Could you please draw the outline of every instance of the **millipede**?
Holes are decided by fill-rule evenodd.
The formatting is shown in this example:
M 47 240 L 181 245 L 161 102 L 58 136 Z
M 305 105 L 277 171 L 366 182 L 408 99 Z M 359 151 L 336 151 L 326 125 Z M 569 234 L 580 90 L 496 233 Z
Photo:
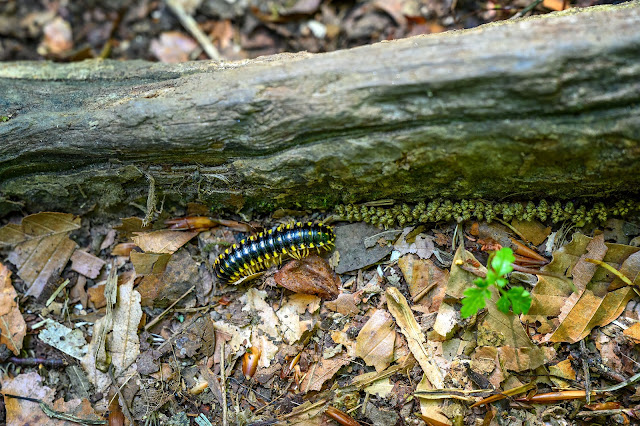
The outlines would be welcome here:
M 334 246 L 335 235 L 331 227 L 323 224 L 303 223 L 298 222 L 294 224 L 280 225 L 269 230 L 242 240 L 239 244 L 234 244 L 230 249 L 226 249 L 216 260 L 214 264 L 214 269 L 219 280 L 224 283 L 233 283 L 244 277 L 252 275 L 264 270 L 273 265 L 279 265 L 287 257 L 298 259 L 308 256 L 311 249 L 322 250 L 329 250 Z

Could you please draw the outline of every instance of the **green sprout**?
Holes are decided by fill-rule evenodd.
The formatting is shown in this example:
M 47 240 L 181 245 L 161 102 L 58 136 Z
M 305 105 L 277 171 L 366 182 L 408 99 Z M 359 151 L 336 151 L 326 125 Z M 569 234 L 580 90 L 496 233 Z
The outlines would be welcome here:
M 532 302 L 531 294 L 520 286 L 512 287 L 507 290 L 505 289 L 508 283 L 506 276 L 513 271 L 512 263 L 516 260 L 511 248 L 505 247 L 494 253 L 490 258 L 486 278 L 479 278 L 474 281 L 475 286 L 465 290 L 463 294 L 461 314 L 464 319 L 475 314 L 486 306 L 486 301 L 491 298 L 490 286 L 495 286 L 498 290 L 501 296 L 496 305 L 499 310 L 507 314 L 512 307 L 514 314 L 528 313 Z

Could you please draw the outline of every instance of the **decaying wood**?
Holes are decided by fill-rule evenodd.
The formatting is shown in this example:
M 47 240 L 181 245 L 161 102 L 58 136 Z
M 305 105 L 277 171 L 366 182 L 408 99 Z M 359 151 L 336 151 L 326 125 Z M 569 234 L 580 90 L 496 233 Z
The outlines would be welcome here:
M 391 198 L 408 202 L 431 198 L 571 197 L 637 194 L 640 180 L 640 1 L 616 6 L 602 6 L 489 25 L 472 30 L 417 37 L 325 54 L 286 54 L 249 61 L 215 63 L 208 61 L 174 65 L 141 62 L 91 61 L 68 64 L 36 63 L 0 63 L 0 215 L 18 207 L 83 212 L 95 206 L 106 208 L 134 202 L 144 205 L 152 176 L 158 199 L 210 202 L 214 207 L 267 209 L 277 206 L 330 207 L 335 203 Z

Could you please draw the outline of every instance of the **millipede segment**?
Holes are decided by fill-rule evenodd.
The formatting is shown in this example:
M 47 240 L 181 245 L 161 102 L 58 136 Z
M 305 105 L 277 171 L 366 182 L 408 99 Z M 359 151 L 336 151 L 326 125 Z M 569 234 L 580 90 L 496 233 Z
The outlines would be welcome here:
M 226 249 L 216 260 L 214 264 L 214 269 L 218 278 L 221 282 L 232 283 L 237 281 L 243 277 L 255 274 L 272 266 L 281 264 L 283 259 L 287 257 L 298 259 L 308 256 L 311 250 L 316 249 L 319 253 L 322 249 L 329 250 L 333 247 L 335 240 L 335 235 L 332 228 L 323 224 L 303 223 L 299 222 L 294 224 L 281 225 L 243 240 L 238 244 L 234 244 L 230 249 Z

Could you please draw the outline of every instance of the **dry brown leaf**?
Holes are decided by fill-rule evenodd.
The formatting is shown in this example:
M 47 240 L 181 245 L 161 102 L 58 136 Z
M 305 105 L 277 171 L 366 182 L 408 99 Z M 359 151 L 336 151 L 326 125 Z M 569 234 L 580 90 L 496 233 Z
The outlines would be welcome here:
M 412 297 L 415 301 L 419 297 L 420 304 L 428 304 L 430 313 L 438 310 L 445 295 L 446 288 L 449 278 L 449 271 L 438 268 L 430 259 L 421 259 L 415 255 L 408 255 L 401 257 L 398 261 L 398 265 L 404 277 Z M 432 288 L 426 293 L 423 292 L 429 288 Z
M 171 254 L 142 253 L 133 251 L 130 255 L 130 258 L 135 270 L 136 274 L 140 276 L 151 274 L 158 274 L 163 273 L 168 263 L 171 258 Z
M 562 307 L 558 319 L 561 323 L 564 320 L 583 294 L 588 284 L 594 275 L 598 266 L 584 259 L 593 259 L 602 261 L 608 249 L 604 243 L 604 235 L 600 234 L 592 239 L 586 249 L 586 253 L 582 255 L 578 261 L 572 269 L 573 283 L 576 289 L 567 299 Z
M 444 387 L 444 381 L 443 376 L 440 370 L 433 360 L 433 354 L 428 351 L 425 346 L 426 340 L 424 334 L 420 328 L 405 298 L 396 287 L 388 287 L 386 291 L 387 301 L 387 305 L 390 311 L 407 340 L 410 350 L 422 368 L 433 387 L 439 389 Z
M 2 379 L 2 393 L 38 399 L 49 405 L 52 409 L 81 419 L 92 420 L 101 420 L 88 400 L 78 398 L 65 401 L 61 398 L 52 403 L 55 394 L 55 390 L 42 385 L 42 378 L 35 372 L 20 374 L 12 379 L 8 378 Z M 46 415 L 38 404 L 34 402 L 5 397 L 5 404 L 7 412 L 6 426 L 42 425 L 47 426 L 75 426 L 79 423 L 51 418 Z
M 355 355 L 363 359 L 368 366 L 374 366 L 376 371 L 380 372 L 389 366 L 393 359 L 394 345 L 396 337 L 395 324 L 389 313 L 383 310 L 376 310 L 360 331 L 357 337 L 356 342 Z
M 43 32 L 45 37 L 38 49 L 38 52 L 42 54 L 47 54 L 60 55 L 72 49 L 73 47 L 73 39 L 71 26 L 69 22 L 58 16 L 44 26 Z
M 343 366 L 348 364 L 352 358 L 345 354 L 339 354 L 331 358 L 327 359 L 322 358 L 316 363 L 311 366 L 300 387 L 304 392 L 313 391 L 320 391 L 324 383 L 332 378 Z
M 357 305 L 360 301 L 360 297 L 359 294 L 347 293 L 340 293 L 336 299 L 332 301 L 325 302 L 324 306 L 330 310 L 347 316 L 356 314 L 360 312 L 360 310 Z
M 634 323 L 628 328 L 624 330 L 623 334 L 636 344 L 640 344 L 640 323 Z
M 183 296 L 200 278 L 197 264 L 186 249 L 182 249 L 172 255 L 166 266 L 166 268 L 162 273 L 145 275 L 136 288 L 142 297 L 142 306 L 152 306 L 165 308 Z M 186 297 L 181 300 L 179 306 L 182 307 L 193 298 Z
M 89 301 L 91 301 L 96 309 L 99 309 L 106 306 L 106 300 L 104 294 L 105 284 L 100 284 L 95 286 L 91 287 L 87 290 Z
M 112 228 L 119 232 L 122 237 L 131 237 L 135 233 L 144 232 L 150 229 L 151 225 L 145 225 L 143 218 L 133 217 L 129 217 L 122 219 L 121 218 L 122 224 Z
M 173 254 L 180 248 L 194 237 L 199 234 L 200 231 L 186 231 L 160 230 L 136 235 L 132 238 L 135 244 L 147 253 L 166 254 Z
M 313 255 L 299 260 L 293 260 L 289 262 L 274 275 L 275 281 L 280 285 L 296 293 L 315 294 L 324 298 L 334 298 L 339 294 L 340 278 L 331 269 L 327 261 L 317 255 Z
M 26 334 L 26 324 L 18 306 L 17 299 L 17 294 L 11 282 L 11 272 L 4 264 L 0 263 L 0 342 L 6 345 L 15 355 L 19 355 L 22 348 L 24 338 Z
M 54 279 L 60 274 L 76 247 L 76 243 L 69 239 L 68 235 L 71 231 L 80 228 L 80 218 L 74 219 L 73 215 L 67 214 L 45 212 L 28 216 L 23 219 L 21 225 L 9 224 L 0 229 L 0 244 L 15 246 L 6 259 L 18 268 L 17 275 L 24 280 L 29 287 L 26 295 L 39 297 L 47 282 Z
M 0 245 L 13 245 L 34 239 L 38 239 L 53 235 L 66 234 L 80 227 L 80 218 L 75 218 L 72 214 L 49 212 L 42 212 L 24 217 L 20 225 L 14 224 L 8 224 L 0 229 Z
M 455 253 L 448 280 L 446 294 L 454 298 L 459 299 L 463 298 L 463 292 L 470 286 L 474 286 L 473 281 L 479 276 L 468 270 L 474 270 L 481 274 L 486 274 L 487 270 L 474 256 L 461 245 L 460 245 Z
M 574 343 L 580 341 L 589 334 L 594 327 L 607 325 L 621 314 L 627 304 L 634 295 L 633 289 L 629 287 L 625 287 L 608 293 L 603 297 L 597 296 L 590 290 L 586 290 L 578 302 L 571 310 L 565 319 L 553 333 L 548 337 L 548 341 L 553 342 L 565 342 Z
M 535 246 L 538 246 L 543 243 L 546 238 L 551 234 L 551 227 L 546 226 L 537 220 L 532 220 L 528 221 L 524 220 L 520 221 L 515 219 L 510 223 L 519 233 L 524 238 Z
M 631 280 L 636 286 L 640 287 L 640 251 L 630 255 L 629 257 L 625 259 L 619 270 L 620 273 Z M 616 276 L 607 290 L 611 291 L 623 287 L 627 285 L 620 277 Z
M 160 34 L 160 38 L 151 40 L 150 49 L 151 53 L 162 62 L 167 63 L 172 63 L 185 62 L 189 60 L 189 55 L 198 45 L 193 39 L 182 33 L 177 31 L 168 31 Z
M 71 257 L 72 264 L 71 269 L 89 278 L 93 279 L 97 278 L 102 268 L 106 262 L 103 260 L 91 254 L 81 250 L 76 250 Z
M 557 363 L 557 364 L 549 366 L 549 373 L 553 376 L 557 376 L 550 379 L 559 387 L 569 387 L 570 383 L 557 377 L 560 377 L 576 381 L 576 371 L 573 369 L 570 358 Z

